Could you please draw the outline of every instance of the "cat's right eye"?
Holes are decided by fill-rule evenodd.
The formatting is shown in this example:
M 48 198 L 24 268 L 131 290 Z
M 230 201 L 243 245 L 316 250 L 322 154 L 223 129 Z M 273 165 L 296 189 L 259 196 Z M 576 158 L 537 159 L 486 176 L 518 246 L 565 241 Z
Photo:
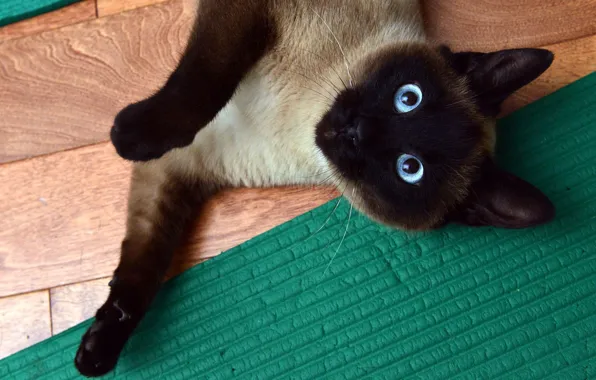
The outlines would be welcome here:
M 407 113 L 412 111 L 420 106 L 423 96 L 422 91 L 418 85 L 414 84 L 407 84 L 400 87 L 397 91 L 395 95 L 394 102 L 395 109 L 400 113 Z
M 421 161 L 416 157 L 412 155 L 408 154 L 403 154 L 398 157 L 396 171 L 400 178 L 407 183 L 412 184 L 416 184 L 420 182 L 423 177 L 424 173 L 424 167 Z

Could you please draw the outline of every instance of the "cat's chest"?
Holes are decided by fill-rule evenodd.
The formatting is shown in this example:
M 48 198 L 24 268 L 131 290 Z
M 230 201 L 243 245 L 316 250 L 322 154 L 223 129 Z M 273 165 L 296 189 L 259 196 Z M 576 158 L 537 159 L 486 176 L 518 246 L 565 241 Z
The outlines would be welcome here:
M 230 102 L 207 127 L 198 133 L 191 148 L 195 159 L 200 161 L 202 166 L 223 176 L 234 185 L 247 186 L 272 186 L 315 183 L 322 183 L 329 172 L 328 163 L 315 144 L 315 127 L 325 109 L 322 104 L 316 105 L 311 97 L 298 95 L 292 90 L 278 86 L 269 75 L 255 74 L 244 82 Z

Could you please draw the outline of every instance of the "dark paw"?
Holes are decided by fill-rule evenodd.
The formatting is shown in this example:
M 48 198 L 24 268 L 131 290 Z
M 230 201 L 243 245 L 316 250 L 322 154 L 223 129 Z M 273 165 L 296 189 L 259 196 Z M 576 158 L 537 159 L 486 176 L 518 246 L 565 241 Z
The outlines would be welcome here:
M 122 132 L 118 125 L 114 125 L 111 130 L 110 137 L 118 155 L 127 160 L 136 161 L 147 161 L 159 158 L 169 151 L 171 144 L 167 144 L 164 142 L 154 142 L 139 133 Z
M 192 143 L 199 126 L 194 120 L 194 116 L 185 110 L 178 104 L 173 103 L 169 100 L 163 100 L 164 96 L 156 95 L 156 96 L 128 106 L 119 112 L 115 119 L 114 124 L 110 132 L 110 138 L 118 154 L 125 159 L 135 161 L 147 161 L 159 158 L 172 149 L 186 146 Z
M 98 313 L 96 319 L 83 337 L 75 358 L 75 366 L 82 375 L 89 377 L 96 377 L 104 375 L 111 371 L 116 365 L 121 352 L 129 338 L 135 326 L 131 316 L 118 307 L 117 301 L 109 307 L 103 306 Z

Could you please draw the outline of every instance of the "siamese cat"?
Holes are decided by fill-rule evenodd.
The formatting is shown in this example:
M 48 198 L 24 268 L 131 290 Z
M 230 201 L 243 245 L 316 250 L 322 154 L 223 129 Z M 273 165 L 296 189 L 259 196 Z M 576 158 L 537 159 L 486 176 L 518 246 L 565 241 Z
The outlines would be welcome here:
M 554 206 L 544 194 L 529 183 L 499 168 L 493 158 L 496 139 L 495 120 L 505 98 L 543 73 L 553 61 L 553 53 L 540 49 L 514 49 L 486 53 L 458 52 L 426 40 L 418 0 L 200 0 L 190 40 L 178 65 L 161 89 L 152 96 L 119 111 L 111 130 L 111 139 L 120 157 L 135 162 L 129 199 L 127 229 L 121 248 L 121 259 L 112 279 L 110 295 L 83 337 L 74 362 L 80 373 L 98 377 L 114 369 L 121 351 L 157 293 L 175 251 L 206 200 L 222 188 L 294 185 L 334 185 L 360 211 L 375 221 L 404 230 L 430 230 L 449 223 L 506 228 L 526 228 L 547 222 L 554 217 Z

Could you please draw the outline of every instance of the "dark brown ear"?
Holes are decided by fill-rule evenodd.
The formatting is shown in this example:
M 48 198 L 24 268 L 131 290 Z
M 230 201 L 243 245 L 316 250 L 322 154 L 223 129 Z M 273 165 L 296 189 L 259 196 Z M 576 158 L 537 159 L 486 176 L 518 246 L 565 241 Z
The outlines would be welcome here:
M 553 61 L 554 57 L 553 53 L 547 50 L 530 48 L 520 49 L 510 49 L 487 53 L 469 52 L 451 52 L 448 47 L 442 46 L 441 51 L 456 72 L 469 78 L 470 86 L 479 99 L 478 103 L 482 112 L 489 116 L 497 116 L 500 111 L 500 106 L 503 101 L 514 92 L 533 81 L 549 68 Z
M 554 218 L 555 208 L 551 201 L 539 190 L 529 183 L 497 167 L 489 158 L 481 168 L 482 173 L 478 179 L 472 186 L 468 199 L 456 210 L 449 215 L 446 222 L 454 222 L 474 226 L 491 226 L 505 228 L 524 228 L 536 226 L 548 222 Z

